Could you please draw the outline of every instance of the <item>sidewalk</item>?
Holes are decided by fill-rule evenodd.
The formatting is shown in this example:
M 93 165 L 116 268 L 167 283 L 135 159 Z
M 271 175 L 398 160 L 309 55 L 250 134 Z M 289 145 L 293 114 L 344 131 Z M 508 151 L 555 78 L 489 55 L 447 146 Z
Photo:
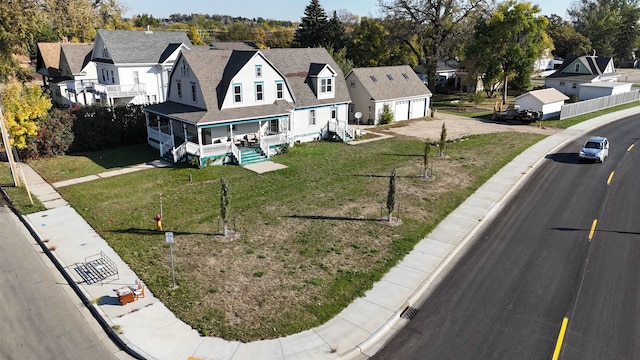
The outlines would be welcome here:
M 397 265 L 392 269 L 362 297 L 355 300 L 337 316 L 321 326 L 283 338 L 245 343 L 202 336 L 178 319 L 147 289 L 145 297 L 124 306 L 120 305 L 113 289 L 133 284 L 138 277 L 115 252 L 53 188 L 28 166 L 22 165 L 32 193 L 44 203 L 48 210 L 26 216 L 27 221 L 42 240 L 47 240 L 47 247 L 55 246 L 54 256 L 88 299 L 95 300 L 93 306 L 131 351 L 147 359 L 234 359 L 365 359 L 373 355 L 410 320 L 399 317 L 407 306 L 418 307 L 471 244 L 473 235 L 493 217 L 544 159 L 558 147 L 580 138 L 596 127 L 640 112 L 640 107 L 609 114 L 587 121 L 544 139 L 515 158 L 468 198 L 465 202 L 446 218 Z M 81 283 L 82 279 L 74 269 L 74 264 L 83 262 L 85 258 L 102 252 L 117 264 L 118 275 L 93 284 Z

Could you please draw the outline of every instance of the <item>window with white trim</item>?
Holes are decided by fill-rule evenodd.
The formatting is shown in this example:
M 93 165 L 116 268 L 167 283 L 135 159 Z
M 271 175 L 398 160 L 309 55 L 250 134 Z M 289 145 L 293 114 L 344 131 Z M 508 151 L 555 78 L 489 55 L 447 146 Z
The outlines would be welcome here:
M 323 93 L 330 93 L 333 91 L 332 88 L 332 78 L 324 78 L 322 79 L 321 80 L 321 87 L 320 92 Z
M 262 76 L 262 65 L 258 64 L 259 65 L 255 65 L 255 74 L 256 78 L 261 78 Z
M 177 95 L 179 99 L 182 99 L 182 90 L 181 81 L 177 81 L 176 84 Z
M 277 83 L 276 81 L 276 99 L 283 99 L 284 97 L 284 84 L 282 81 L 278 81 Z
M 234 86 L 233 84 L 234 99 L 234 103 L 242 103 L 242 92 L 241 85 L 239 84 L 235 84 Z
M 309 125 L 312 126 L 316 124 L 316 116 L 315 111 L 316 110 L 313 109 L 309 110 Z
M 183 77 L 185 77 L 189 76 L 189 69 L 186 63 L 184 61 L 181 66 L 181 73 Z
M 577 83 L 572 83 L 572 89 L 576 89 L 577 87 Z
M 262 82 L 257 82 L 259 83 L 255 83 L 255 87 L 256 101 L 262 101 L 264 98 L 264 86 Z
M 191 89 L 192 101 L 195 102 L 197 101 L 196 90 L 196 84 L 192 82 L 191 85 Z

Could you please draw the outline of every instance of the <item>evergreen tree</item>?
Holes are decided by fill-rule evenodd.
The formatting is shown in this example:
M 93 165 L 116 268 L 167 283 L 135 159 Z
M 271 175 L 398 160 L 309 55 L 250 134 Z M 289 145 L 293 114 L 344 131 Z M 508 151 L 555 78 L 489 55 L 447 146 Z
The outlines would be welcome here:
M 311 0 L 310 4 L 305 9 L 305 15 L 301 20 L 301 22 L 294 36 L 293 46 L 305 48 L 323 47 L 327 45 L 327 32 L 328 22 L 326 14 L 324 10 L 320 5 L 318 0 Z
M 446 127 L 444 122 L 442 125 L 442 126 L 440 138 L 439 143 L 439 151 L 438 156 L 443 158 L 444 154 L 446 143 L 447 132 Z
M 343 24 L 338 17 L 336 11 L 333 11 L 333 17 L 329 21 L 327 25 L 326 38 L 326 46 L 338 50 L 344 48 L 346 45 L 346 32 L 345 28 Z

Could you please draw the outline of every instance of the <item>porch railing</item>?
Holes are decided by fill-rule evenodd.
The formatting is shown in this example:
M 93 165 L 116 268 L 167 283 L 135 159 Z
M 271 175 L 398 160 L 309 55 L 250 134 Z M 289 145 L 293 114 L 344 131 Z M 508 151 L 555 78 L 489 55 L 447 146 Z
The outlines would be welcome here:
M 352 139 L 356 138 L 355 137 L 354 129 L 350 127 L 346 124 L 343 125 L 338 123 L 336 133 L 342 140 L 346 140 L 347 135 Z
M 264 154 L 269 158 L 270 156 L 269 150 L 271 146 L 279 145 L 283 144 L 288 143 L 288 137 L 287 133 L 279 133 L 277 134 L 261 136 L 259 140 L 260 142 L 260 147 Z
M 218 144 L 213 144 L 203 145 L 202 148 L 202 152 L 201 157 L 205 158 L 208 157 L 219 155 L 223 155 L 229 153 L 231 150 L 231 143 L 216 143 Z
M 146 93 L 146 84 L 131 84 L 113 85 L 109 85 L 94 83 L 93 86 L 93 90 L 97 93 L 101 94 L 105 94 L 110 97 L 128 97 L 135 96 Z
M 233 155 L 236 159 L 239 165 L 240 164 L 242 163 L 241 154 L 241 153 L 238 147 L 232 142 L 230 142 L 232 153 Z
M 187 147 L 188 143 L 184 143 L 179 146 L 173 149 L 172 150 L 172 154 L 174 163 L 176 163 L 185 156 L 186 156 L 187 152 Z
M 171 141 L 172 137 L 168 134 L 164 133 L 160 131 L 156 128 L 151 127 L 147 127 L 147 133 L 149 137 L 150 138 L 155 140 L 161 143 L 166 143 Z

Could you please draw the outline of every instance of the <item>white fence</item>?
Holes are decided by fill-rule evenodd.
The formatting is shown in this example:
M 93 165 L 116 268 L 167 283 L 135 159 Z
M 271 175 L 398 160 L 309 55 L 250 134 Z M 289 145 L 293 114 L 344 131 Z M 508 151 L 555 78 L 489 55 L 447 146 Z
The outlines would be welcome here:
M 582 101 L 575 103 L 563 105 L 561 109 L 560 120 L 592 112 L 630 102 L 640 100 L 640 90 L 633 90 L 629 92 Z

